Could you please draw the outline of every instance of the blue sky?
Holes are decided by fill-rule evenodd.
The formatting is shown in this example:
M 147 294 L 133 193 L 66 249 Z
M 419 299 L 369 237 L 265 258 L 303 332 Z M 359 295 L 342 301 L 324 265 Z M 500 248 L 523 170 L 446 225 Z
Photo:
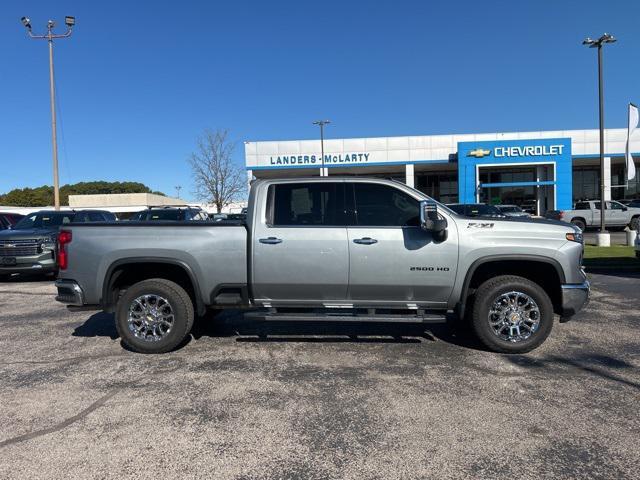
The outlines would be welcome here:
M 327 137 L 345 137 L 597 128 L 596 52 L 581 46 L 582 38 L 612 32 L 620 40 L 605 51 L 606 122 L 608 127 L 626 127 L 626 103 L 640 100 L 640 1 L 400 1 L 194 1 L 31 1 L 5 0 L 0 8 L 0 193 L 18 187 L 52 184 L 46 41 L 29 40 L 19 20 L 22 15 L 30 16 L 36 33 L 41 31 L 49 18 L 62 21 L 65 15 L 75 15 L 78 23 L 72 38 L 56 42 L 55 51 L 60 121 L 59 142 L 61 184 L 100 179 L 140 181 L 172 195 L 177 184 L 187 198 L 193 188 L 186 160 L 203 128 L 227 127 L 237 141 L 236 162 L 243 164 L 243 140 L 316 138 L 319 132 L 311 123 L 316 118 L 330 118 Z

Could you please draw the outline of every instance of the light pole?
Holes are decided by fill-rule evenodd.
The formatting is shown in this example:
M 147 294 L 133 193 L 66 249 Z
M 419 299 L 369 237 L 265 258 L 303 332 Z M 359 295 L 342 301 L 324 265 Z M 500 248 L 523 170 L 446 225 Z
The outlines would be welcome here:
M 603 84 L 603 75 L 602 48 L 604 44 L 617 42 L 612 35 L 606 33 L 596 40 L 587 37 L 581 44 L 598 49 L 598 77 L 599 99 L 600 159 L 601 180 L 600 185 L 600 237 L 598 243 L 604 245 L 608 246 L 609 242 L 603 238 L 608 234 L 605 223 L 605 179 L 604 156 L 604 107 Z
M 182 188 L 182 186 L 179 185 L 175 186 L 175 187 L 177 195 L 177 198 L 180 199 L 180 192 Z
M 43 35 L 33 35 L 30 19 L 22 16 L 21 21 L 27 30 L 29 37 L 36 39 L 47 39 L 49 47 L 49 65 L 50 87 L 51 120 L 52 128 L 53 171 L 54 189 L 54 201 L 55 211 L 60 209 L 59 181 L 58 168 L 56 124 L 55 97 L 54 71 L 53 60 L 53 39 L 69 37 L 75 24 L 75 17 L 69 16 L 65 16 L 65 24 L 68 30 L 63 34 L 54 34 L 53 29 L 56 23 L 50 19 L 47 23 L 47 33 Z
M 329 120 L 319 120 L 313 122 L 314 125 L 318 125 L 320 128 L 321 152 L 321 167 L 320 176 L 328 176 L 328 172 L 324 166 L 324 126 L 331 123 Z

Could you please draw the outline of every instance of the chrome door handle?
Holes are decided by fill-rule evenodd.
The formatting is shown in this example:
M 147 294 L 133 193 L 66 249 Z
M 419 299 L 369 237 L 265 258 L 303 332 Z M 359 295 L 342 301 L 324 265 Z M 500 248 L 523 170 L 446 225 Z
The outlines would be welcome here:
M 265 244 L 277 244 L 282 243 L 283 240 L 279 238 L 273 237 L 269 237 L 267 238 L 263 238 L 259 239 L 259 242 Z
M 358 239 L 354 239 L 353 242 L 357 244 L 369 245 L 374 244 L 378 242 L 377 240 L 369 237 L 365 237 Z

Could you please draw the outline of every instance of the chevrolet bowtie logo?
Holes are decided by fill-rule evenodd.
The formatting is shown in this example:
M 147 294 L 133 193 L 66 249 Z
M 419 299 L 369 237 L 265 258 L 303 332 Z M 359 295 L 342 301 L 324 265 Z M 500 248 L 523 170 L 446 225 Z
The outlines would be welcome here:
M 486 150 L 479 148 L 478 149 L 472 150 L 467 154 L 467 156 L 471 156 L 477 158 L 481 158 L 490 154 L 490 150 Z

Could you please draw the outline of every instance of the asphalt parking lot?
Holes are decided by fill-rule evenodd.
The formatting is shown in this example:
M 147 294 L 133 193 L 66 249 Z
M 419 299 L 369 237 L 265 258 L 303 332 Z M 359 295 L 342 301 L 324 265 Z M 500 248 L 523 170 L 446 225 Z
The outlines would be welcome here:
M 0 478 L 153 478 L 280 479 L 513 478 L 550 479 L 569 478 L 636 479 L 640 465 L 640 314 L 640 277 L 635 274 L 592 275 L 593 295 L 588 310 L 572 323 L 556 324 L 548 342 L 529 355 L 506 356 L 485 352 L 451 334 L 446 326 L 393 325 L 255 324 L 234 313 L 198 322 L 193 339 L 176 352 L 159 356 L 138 355 L 122 349 L 110 314 L 70 311 L 53 301 L 53 284 L 42 281 L 0 282 L 0 406 Z

